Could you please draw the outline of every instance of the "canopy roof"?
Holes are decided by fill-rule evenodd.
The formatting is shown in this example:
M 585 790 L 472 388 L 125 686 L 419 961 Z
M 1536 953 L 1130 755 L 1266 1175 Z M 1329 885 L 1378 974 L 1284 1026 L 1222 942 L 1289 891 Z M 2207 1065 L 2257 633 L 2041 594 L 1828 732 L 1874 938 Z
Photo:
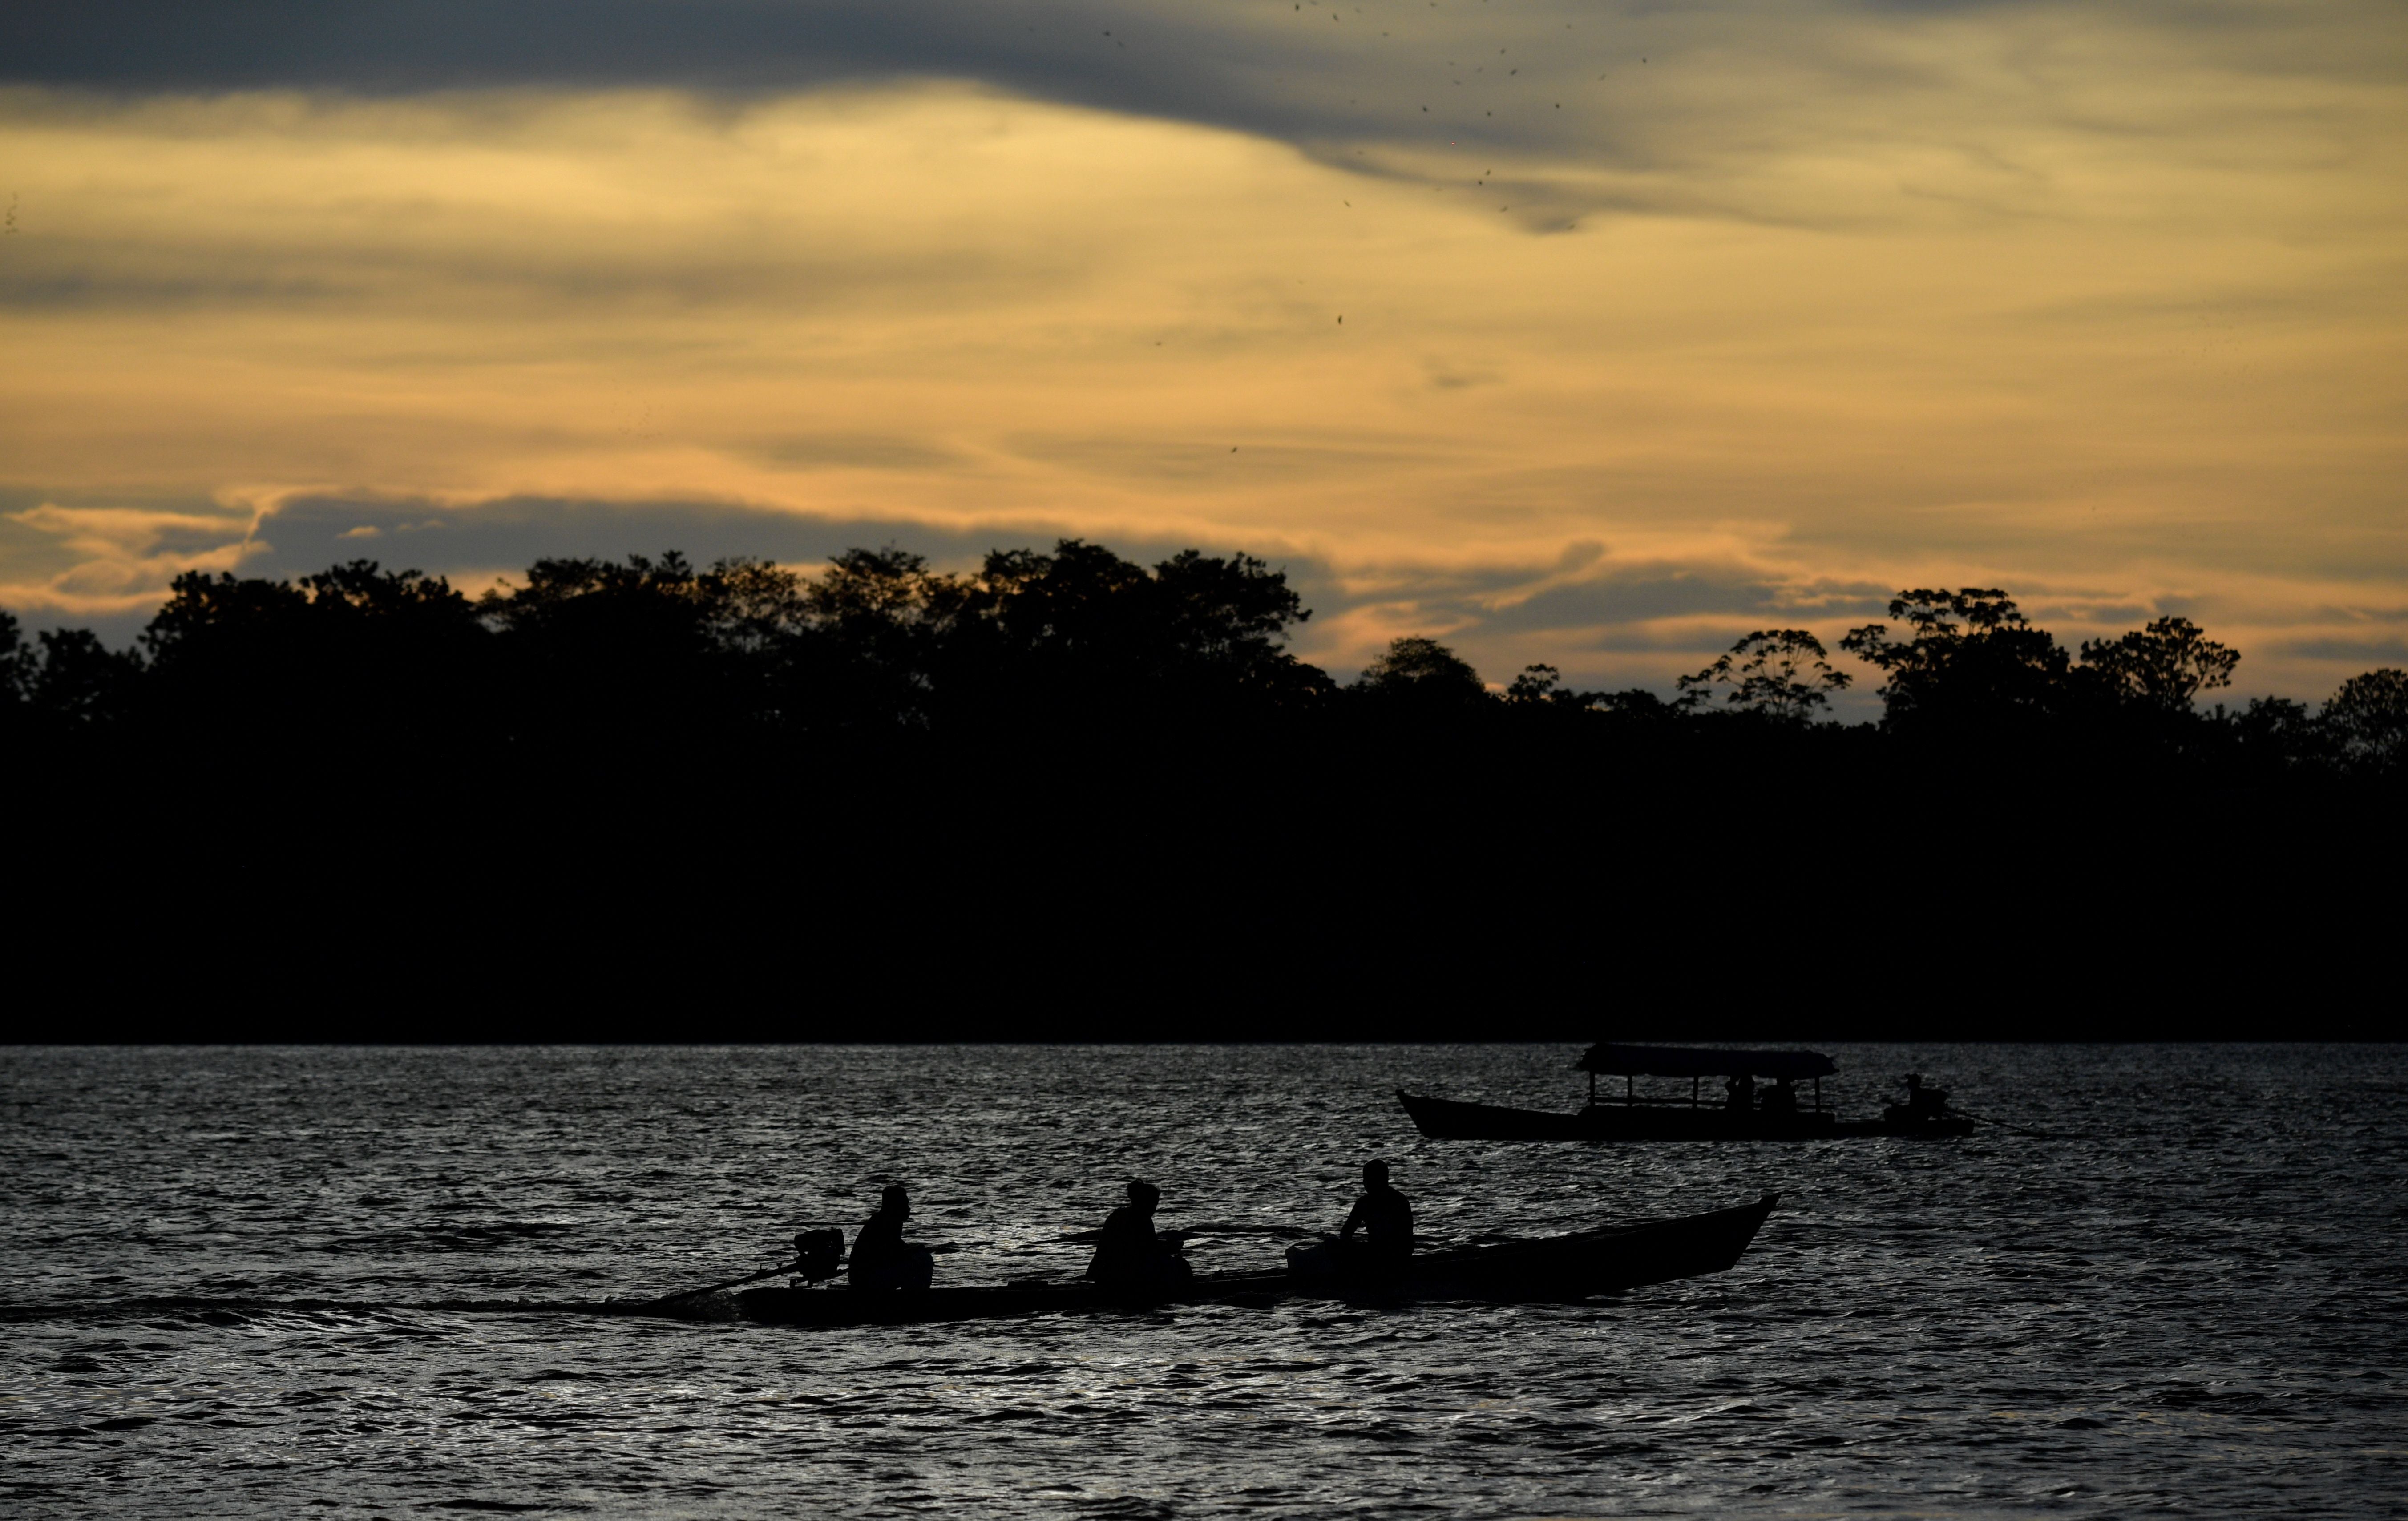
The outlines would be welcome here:
M 1751 1075 L 1761 1078 L 1811 1079 L 1837 1071 L 1832 1059 L 1815 1051 L 1737 1050 L 1639 1045 L 1603 1042 L 1594 1045 L 1576 1065 L 1577 1069 L 1607 1074 L 1691 1077 Z

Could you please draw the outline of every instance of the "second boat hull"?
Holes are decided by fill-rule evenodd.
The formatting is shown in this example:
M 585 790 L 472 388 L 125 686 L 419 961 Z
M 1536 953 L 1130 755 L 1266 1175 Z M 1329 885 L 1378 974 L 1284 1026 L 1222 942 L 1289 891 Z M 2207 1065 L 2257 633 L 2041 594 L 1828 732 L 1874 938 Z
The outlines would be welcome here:
M 1434 1139 L 1560 1141 L 1797 1141 L 1882 1136 L 1930 1139 L 1970 1135 L 1973 1123 L 1961 1115 L 1899 1123 L 1890 1120 L 1842 1122 L 1829 1112 L 1806 1112 L 1791 1115 L 1731 1111 L 1717 1107 L 1599 1104 L 1570 1114 L 1424 1098 L 1399 1092 L 1398 1098 L 1423 1135 Z

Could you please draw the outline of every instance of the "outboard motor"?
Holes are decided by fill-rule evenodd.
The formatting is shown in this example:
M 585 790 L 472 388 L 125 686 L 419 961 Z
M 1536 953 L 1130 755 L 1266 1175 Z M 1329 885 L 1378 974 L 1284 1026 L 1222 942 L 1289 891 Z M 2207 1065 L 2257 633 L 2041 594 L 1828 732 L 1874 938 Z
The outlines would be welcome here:
M 797 1274 L 807 1284 L 835 1277 L 841 1271 L 845 1238 L 842 1229 L 832 1227 L 801 1232 L 794 1239 L 797 1256 Z

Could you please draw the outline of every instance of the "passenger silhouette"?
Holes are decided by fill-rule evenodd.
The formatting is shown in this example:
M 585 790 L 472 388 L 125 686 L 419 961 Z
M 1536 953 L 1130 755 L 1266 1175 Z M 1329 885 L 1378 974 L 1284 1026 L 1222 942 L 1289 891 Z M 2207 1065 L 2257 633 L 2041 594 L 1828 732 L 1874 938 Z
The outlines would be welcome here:
M 1153 1294 L 1185 1286 L 1193 1272 L 1177 1247 L 1163 1241 L 1154 1230 L 1153 1220 L 1160 1197 L 1159 1190 L 1147 1182 L 1133 1180 L 1127 1184 L 1128 1203 L 1112 1211 L 1106 1222 L 1085 1275 L 1099 1286 L 1120 1293 Z
M 1743 1072 L 1736 1075 L 1727 1081 L 1727 1107 L 1735 1113 L 1747 1114 L 1754 1111 L 1755 1082 L 1752 1074 Z
M 1945 1114 L 1949 1096 L 1945 1090 L 1925 1087 L 1921 1074 L 1910 1073 L 1900 1079 L 1907 1091 L 1906 1109 L 1910 1116 L 1917 1118 L 1939 1118 Z
M 1797 1095 L 1791 1079 L 1784 1077 L 1775 1080 L 1773 1085 L 1764 1093 L 1759 1102 L 1760 1112 L 1766 1115 L 1793 1116 L 1798 1112 Z
M 1414 1242 L 1412 1213 L 1408 1198 L 1390 1184 L 1388 1165 L 1383 1160 L 1374 1159 L 1364 1166 L 1364 1192 L 1354 1205 L 1339 1236 L 1341 1248 L 1354 1248 L 1354 1233 L 1360 1227 L 1367 1237 L 1361 1248 L 1366 1262 L 1392 1269 L 1412 1254 Z
M 905 1187 L 896 1184 L 882 1190 L 881 1205 L 856 1234 L 848 1271 L 849 1285 L 858 1290 L 927 1289 L 933 1278 L 933 1254 L 926 1248 L 907 1243 L 902 1237 L 903 1225 L 912 1213 Z

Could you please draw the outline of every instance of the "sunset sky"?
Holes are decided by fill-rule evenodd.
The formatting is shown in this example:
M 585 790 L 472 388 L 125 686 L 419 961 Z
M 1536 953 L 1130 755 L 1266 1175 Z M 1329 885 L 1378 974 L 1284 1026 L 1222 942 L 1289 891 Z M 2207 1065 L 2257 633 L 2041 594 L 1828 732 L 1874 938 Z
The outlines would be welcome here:
M 1833 639 L 1904 585 L 2000 584 L 2068 641 L 2177 611 L 2243 650 L 2237 690 L 2316 697 L 2368 667 L 2408 664 L 2408 10 L 2397 3 L 1656 3 L 928 0 L 846 6 L 758 0 L 431 0 L 375 7 L 251 2 L 14 7 L 0 22 L 0 601 L 34 625 L 89 624 L 126 639 L 186 567 L 285 576 L 363 556 L 480 586 L 542 554 L 758 553 L 804 567 L 844 546 L 895 541 L 960 567 L 987 548 L 1080 535 L 1149 560 L 1184 546 L 1254 552 L 1289 569 L 1317 611 L 1296 648 L 1346 676 L 1396 634 L 1443 638 L 1496 682 L 1541 659 L 1581 685 L 1667 685 L 1751 628 L 1806 625 Z

